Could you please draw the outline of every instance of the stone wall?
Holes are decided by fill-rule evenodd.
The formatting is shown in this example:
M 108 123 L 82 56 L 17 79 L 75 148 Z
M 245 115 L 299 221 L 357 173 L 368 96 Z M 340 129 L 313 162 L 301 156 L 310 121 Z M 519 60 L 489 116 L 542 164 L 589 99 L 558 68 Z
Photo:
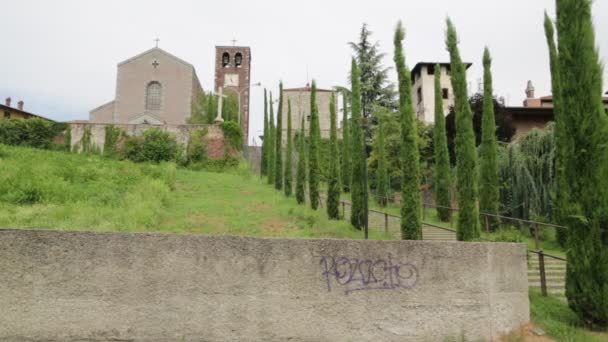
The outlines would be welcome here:
M 190 137 L 190 132 L 201 129 L 207 129 L 208 131 L 205 137 L 207 142 L 207 157 L 214 159 L 223 158 L 225 155 L 225 147 L 222 129 L 216 125 L 172 125 L 168 124 L 162 125 L 136 124 L 110 124 L 88 123 L 71 123 L 71 138 L 72 150 L 79 150 L 82 144 L 81 141 L 86 128 L 89 127 L 91 131 L 91 142 L 102 152 L 105 140 L 105 128 L 110 125 L 120 129 L 130 136 L 136 135 L 140 135 L 145 131 L 152 128 L 157 128 L 174 134 L 178 143 L 184 146 L 188 145 Z
M 0 230 L 0 341 L 282 341 L 439 341 L 464 334 L 468 340 L 492 339 L 529 321 L 529 309 L 525 246 L 521 244 L 406 241 L 374 241 L 250 238 L 244 237 L 134 233 L 75 232 L 31 230 Z

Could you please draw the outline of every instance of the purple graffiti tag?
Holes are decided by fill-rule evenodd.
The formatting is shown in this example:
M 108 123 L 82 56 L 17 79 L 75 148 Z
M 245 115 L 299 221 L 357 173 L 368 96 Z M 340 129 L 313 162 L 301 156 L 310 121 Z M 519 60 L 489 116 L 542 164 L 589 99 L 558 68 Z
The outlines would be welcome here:
M 386 259 L 379 259 L 375 260 L 354 258 L 343 256 L 321 256 L 319 264 L 322 268 L 322 276 L 326 283 L 328 292 L 332 292 L 332 284 L 336 284 L 339 288 L 343 289 L 345 295 L 358 291 L 384 290 L 407 289 L 413 288 L 417 283 L 419 276 L 418 270 L 414 264 L 400 262 L 395 264 L 390 253 Z

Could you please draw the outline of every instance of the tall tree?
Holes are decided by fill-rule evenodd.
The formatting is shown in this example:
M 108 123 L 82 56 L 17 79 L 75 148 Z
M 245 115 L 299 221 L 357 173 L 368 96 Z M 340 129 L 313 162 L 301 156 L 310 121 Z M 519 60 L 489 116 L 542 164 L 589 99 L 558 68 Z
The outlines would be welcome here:
M 309 156 L 308 160 L 309 172 L 309 192 L 311 208 L 316 210 L 319 205 L 319 194 L 320 172 L 320 162 L 319 158 L 320 140 L 320 130 L 318 106 L 316 102 L 316 83 L 313 79 L 312 85 L 310 105 L 311 103 L 311 113 L 309 137 Z
M 482 140 L 479 150 L 480 160 L 479 205 L 481 212 L 497 215 L 499 207 L 499 181 L 497 151 L 496 126 L 495 121 L 494 104 L 491 67 L 491 56 L 487 46 L 484 51 L 483 59 L 484 71 L 484 86 L 483 90 L 484 94 L 482 121 Z M 490 224 L 490 228 L 494 230 L 498 222 L 497 218 L 492 216 L 486 216 L 485 219 Z
M 558 98 L 557 135 L 560 140 L 556 154 L 559 159 L 558 166 L 562 169 L 556 174 L 564 180 L 558 183 L 558 223 L 568 226 L 566 294 L 569 305 L 577 314 L 581 320 L 591 326 L 608 328 L 608 231 L 601 231 L 608 226 L 608 172 L 608 118 L 602 104 L 602 67 L 598 56 L 593 25 L 590 0 L 557 0 L 557 10 L 558 64 L 557 68 L 559 84 Z
M 332 91 L 330 103 L 330 149 L 329 170 L 328 185 L 327 208 L 328 217 L 331 219 L 339 219 L 340 184 L 339 179 L 339 172 L 340 168 L 338 156 L 338 149 L 336 115 L 336 102 L 335 93 Z
M 298 142 L 299 142 L 298 151 L 298 163 L 297 167 L 296 190 L 296 199 L 299 205 L 305 203 L 306 170 L 307 166 L 306 159 L 306 151 L 305 126 L 304 118 L 303 116 L 301 122 L 301 126 Z
M 554 27 L 552 22 L 547 13 L 545 11 L 545 22 L 544 20 L 545 32 L 549 51 L 550 63 L 550 67 L 552 79 L 553 108 L 555 124 L 556 125 L 554 138 L 555 150 L 555 159 L 554 163 L 555 177 L 555 183 L 554 207 L 558 209 L 553 211 L 554 218 L 556 222 L 562 222 L 563 220 L 557 216 L 562 212 L 559 208 L 564 208 L 567 204 L 562 202 L 563 192 L 558 189 L 566 187 L 563 169 L 561 165 L 564 156 L 557 155 L 564 152 L 561 146 L 562 138 L 558 135 L 566 132 L 563 126 L 564 120 L 560 119 L 562 109 L 561 102 L 561 96 L 558 53 L 554 36 Z M 567 239 L 567 230 L 563 229 L 556 229 L 556 239 L 561 246 L 565 247 Z
M 447 18 L 447 36 L 446 43 L 451 59 L 452 81 L 455 97 L 455 106 L 456 134 L 455 140 L 456 150 L 457 178 L 457 196 L 459 208 L 457 231 L 457 238 L 461 241 L 473 240 L 480 237 L 479 211 L 477 206 L 478 196 L 477 157 L 475 145 L 475 134 L 473 128 L 473 116 L 471 108 L 468 102 L 467 89 L 466 69 L 461 59 L 458 47 L 458 37 L 452 21 Z
M 378 137 L 376 146 L 378 159 L 378 166 L 376 172 L 376 180 L 377 184 L 376 189 L 376 198 L 379 205 L 383 207 L 387 205 L 389 196 L 390 181 L 388 171 L 388 162 L 385 138 L 385 130 L 384 123 L 379 117 L 378 122 L 377 133 Z
M 450 194 L 451 176 L 449 155 L 447 142 L 445 114 L 443 107 L 443 101 L 441 81 L 441 73 L 436 71 L 434 76 L 435 86 L 435 108 L 434 141 L 435 163 L 435 201 L 438 206 L 437 213 L 440 219 L 444 222 L 449 221 L 451 216 L 451 203 Z M 435 65 L 435 70 L 441 70 L 440 65 Z
M 402 170 L 401 227 L 402 239 L 413 240 L 422 240 L 420 177 L 417 125 L 411 95 L 411 83 L 410 72 L 405 63 L 405 58 L 403 50 L 404 31 L 401 22 L 399 22 L 396 29 L 394 37 L 395 54 L 394 58 L 396 65 L 399 83 L 400 112 L 401 116 L 401 158 Z
M 341 168 L 341 178 L 342 188 L 344 192 L 349 192 L 351 184 L 351 174 L 352 170 L 350 136 L 351 125 L 348 116 L 348 94 L 344 91 L 343 93 L 342 91 L 343 107 L 342 134 L 342 139 Z
M 351 204 L 351 224 L 358 229 L 362 229 L 367 221 L 367 199 L 366 192 L 368 191 L 364 184 L 366 156 L 364 137 L 362 127 L 361 100 L 359 73 L 356 60 L 353 58 L 351 64 L 351 83 L 352 87 L 351 96 L 351 111 L 352 123 L 351 121 L 352 165 Z
M 269 130 L 267 100 L 267 91 L 268 90 L 264 89 L 264 125 L 262 146 L 261 167 L 261 175 L 263 176 L 267 175 L 268 157 L 268 146 Z
M 358 41 L 349 43 L 355 54 L 360 76 L 360 82 L 362 109 L 362 115 L 367 118 L 372 114 L 376 105 L 388 108 L 395 108 L 393 86 L 388 81 L 388 69 L 382 65 L 382 61 L 385 55 L 379 52 L 379 43 L 370 41 L 372 32 L 368 29 L 367 24 L 363 24 Z
M 287 147 L 286 152 L 285 163 L 284 188 L 286 196 L 291 196 L 293 191 L 292 179 L 293 175 L 292 164 L 293 146 L 292 135 L 292 123 L 291 102 L 292 101 L 288 100 L 287 126 L 287 134 L 286 139 Z
M 270 92 L 269 99 L 269 130 L 268 143 L 269 141 L 268 150 L 268 155 L 267 159 L 268 163 L 267 167 L 268 179 L 268 184 L 274 184 L 275 182 L 275 137 L 274 114 L 273 107 L 272 92 Z
M 283 87 L 282 82 L 280 82 L 279 93 L 279 101 L 277 115 L 276 137 L 275 142 L 275 166 L 274 170 L 275 174 L 275 187 L 277 190 L 281 190 L 283 185 L 283 171 L 282 156 L 283 152 L 282 147 L 282 132 L 283 128 L 282 124 L 283 100 Z

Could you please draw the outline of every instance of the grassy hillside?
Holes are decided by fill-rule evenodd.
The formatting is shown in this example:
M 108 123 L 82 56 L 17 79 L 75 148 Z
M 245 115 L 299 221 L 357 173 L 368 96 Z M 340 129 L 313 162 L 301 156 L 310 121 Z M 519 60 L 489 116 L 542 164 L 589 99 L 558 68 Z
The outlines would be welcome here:
M 261 181 L 244 168 L 237 170 L 230 174 L 199 172 L 178 169 L 171 163 L 156 165 L 110 160 L 98 156 L 70 154 L 62 152 L 0 146 L 0 227 L 21 227 L 86 230 L 151 231 L 189 233 L 306 237 L 361 238 L 362 233 L 353 229 L 344 221 L 328 221 L 323 209 L 316 212 L 297 204 Z M 381 239 L 386 237 L 376 233 L 372 238 Z

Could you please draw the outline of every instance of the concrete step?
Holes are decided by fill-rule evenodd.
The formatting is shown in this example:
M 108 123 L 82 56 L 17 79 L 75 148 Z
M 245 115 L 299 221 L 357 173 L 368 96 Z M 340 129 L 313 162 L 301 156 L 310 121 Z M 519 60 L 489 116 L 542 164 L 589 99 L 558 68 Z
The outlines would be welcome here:
M 564 272 L 546 271 L 545 274 L 548 277 L 557 276 L 555 277 L 560 277 L 565 279 L 566 275 L 566 273 Z M 533 277 L 537 276 L 540 277 L 540 273 L 539 270 L 529 270 L 528 273 L 528 277 Z
M 563 289 L 565 292 L 565 282 L 547 282 L 547 288 L 558 289 Z M 542 286 L 541 285 L 540 281 L 536 282 L 529 281 L 529 287 L 536 287 L 540 288 Z
M 546 278 L 545 278 L 547 282 L 554 282 L 565 283 L 565 277 L 555 276 L 546 276 Z M 530 277 L 529 275 L 528 280 L 530 282 L 540 282 L 540 276 Z

